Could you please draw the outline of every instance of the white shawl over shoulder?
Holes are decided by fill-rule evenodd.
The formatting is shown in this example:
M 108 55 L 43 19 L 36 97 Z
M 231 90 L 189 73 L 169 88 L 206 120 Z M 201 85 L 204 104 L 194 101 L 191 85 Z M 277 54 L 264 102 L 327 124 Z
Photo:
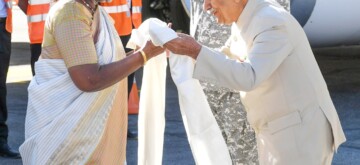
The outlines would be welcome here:
M 180 109 L 190 145 L 196 164 L 203 165 L 228 165 L 232 164 L 230 156 L 224 139 L 208 104 L 206 97 L 198 80 L 192 78 L 194 66 L 194 61 L 189 57 L 171 54 L 169 59 L 171 75 L 178 89 Z M 155 165 L 162 164 L 162 160 L 165 120 L 165 89 L 166 69 L 167 63 L 165 53 L 152 59 L 145 65 L 144 70 L 142 91 L 140 96 L 139 131 L 138 162 L 139 165 Z M 141 45 L 150 38 L 155 45 L 162 45 L 178 36 L 172 29 L 167 27 L 166 23 L 156 19 L 148 19 L 140 26 L 138 30 L 133 30 L 131 38 L 127 46 L 135 48 L 135 45 Z

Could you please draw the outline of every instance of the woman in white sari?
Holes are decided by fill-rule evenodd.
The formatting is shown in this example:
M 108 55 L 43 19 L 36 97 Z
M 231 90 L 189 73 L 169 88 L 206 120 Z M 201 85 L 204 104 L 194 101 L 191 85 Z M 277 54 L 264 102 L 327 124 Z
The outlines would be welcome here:
M 106 12 L 92 0 L 61 0 L 52 7 L 46 21 L 41 56 L 35 67 L 36 75 L 32 80 L 28 88 L 29 96 L 25 128 L 25 142 L 21 145 L 20 150 L 24 164 L 124 164 L 126 157 L 127 103 L 127 85 L 126 77 L 143 65 L 151 58 L 163 52 L 162 48 L 154 46 L 150 41 L 138 51 L 132 52 L 126 55 L 112 22 Z

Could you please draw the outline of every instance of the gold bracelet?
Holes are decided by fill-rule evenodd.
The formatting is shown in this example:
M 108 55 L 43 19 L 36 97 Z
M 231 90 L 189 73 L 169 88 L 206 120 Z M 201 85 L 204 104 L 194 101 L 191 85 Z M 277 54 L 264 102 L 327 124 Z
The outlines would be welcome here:
M 144 63 L 142 64 L 145 65 L 147 61 L 147 58 L 145 52 L 143 50 L 139 50 L 143 58 Z

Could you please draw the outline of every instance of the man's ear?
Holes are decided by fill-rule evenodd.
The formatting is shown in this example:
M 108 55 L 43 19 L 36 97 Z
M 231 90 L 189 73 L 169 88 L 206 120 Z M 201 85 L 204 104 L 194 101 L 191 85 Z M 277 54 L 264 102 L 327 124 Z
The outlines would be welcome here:
M 212 8 L 211 4 L 211 0 L 204 0 L 203 6 L 203 10 L 206 11 Z

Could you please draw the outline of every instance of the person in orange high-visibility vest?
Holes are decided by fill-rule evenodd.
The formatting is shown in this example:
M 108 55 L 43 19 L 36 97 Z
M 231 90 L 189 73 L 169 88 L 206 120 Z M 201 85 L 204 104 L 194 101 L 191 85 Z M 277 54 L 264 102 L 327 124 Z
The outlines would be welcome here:
M 7 107 L 6 99 L 7 95 L 6 81 L 8 69 L 10 64 L 11 46 L 12 19 L 12 0 L 0 0 L 0 155 L 1 157 L 20 158 L 20 154 L 16 151 L 12 149 L 8 146 L 8 131 L 9 133 L 8 127 L 6 123 L 8 114 Z
M 28 29 L 30 41 L 31 57 L 31 62 L 32 74 L 35 75 L 34 65 L 35 63 L 38 59 L 41 53 L 41 46 L 43 38 L 45 20 L 50 7 L 50 0 L 19 0 L 19 4 L 18 5 L 23 12 L 27 15 L 28 19 Z
M 140 25 L 142 21 L 142 17 L 141 12 L 142 4 L 141 0 L 111 0 L 113 1 L 105 2 L 101 2 L 100 4 L 114 20 L 115 22 L 115 27 L 117 31 L 120 36 L 128 36 L 130 35 L 133 28 L 133 27 L 138 28 Z M 127 43 L 123 43 L 124 45 Z
M 105 2 L 101 2 L 100 4 L 109 14 L 114 20 L 115 22 L 115 27 L 119 35 L 126 53 L 132 50 L 125 47 L 130 38 L 132 29 L 134 28 L 138 28 L 142 22 L 142 16 L 141 12 L 142 4 L 142 0 L 111 0 L 113 1 Z M 130 94 L 132 87 L 135 74 L 135 72 L 128 76 L 128 95 Z M 137 138 L 137 135 L 129 130 L 128 131 L 128 138 Z

